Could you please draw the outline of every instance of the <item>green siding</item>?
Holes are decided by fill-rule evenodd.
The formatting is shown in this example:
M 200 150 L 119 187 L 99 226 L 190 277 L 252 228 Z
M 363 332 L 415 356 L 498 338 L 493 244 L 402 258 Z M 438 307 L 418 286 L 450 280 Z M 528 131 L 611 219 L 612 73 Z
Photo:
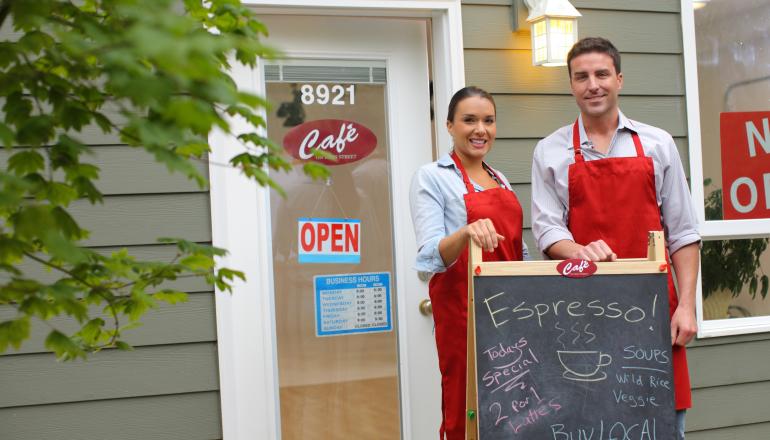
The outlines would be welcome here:
M 574 121 L 578 113 L 574 98 L 570 95 L 495 95 L 499 122 L 497 132 L 498 138 L 540 138 L 548 135 L 558 128 Z M 685 98 L 681 96 L 621 96 L 620 100 L 622 110 L 629 118 L 639 120 L 666 130 L 674 137 L 686 136 Z M 476 84 L 483 88 L 485 84 Z
M 469 49 L 464 52 L 466 68 L 466 84 L 485 84 L 490 92 L 510 94 L 570 94 L 567 67 L 546 68 L 533 66 L 531 62 L 531 50 L 507 50 Z M 623 56 L 621 66 L 625 80 L 623 90 L 623 95 L 649 95 L 656 96 L 663 95 L 680 96 L 684 94 L 684 69 L 681 57 L 675 54 L 639 54 L 634 53 Z
M 770 334 L 760 334 L 706 339 L 695 341 L 687 351 L 693 390 L 693 407 L 688 413 L 688 439 L 703 440 L 730 439 L 770 439 L 770 413 L 767 409 L 767 397 L 770 393 L 770 369 L 766 368 L 770 360 Z
M 523 17 L 519 17 L 520 32 L 511 31 L 510 0 L 463 0 L 463 25 L 465 52 L 466 83 L 483 87 L 494 95 L 498 111 L 498 140 L 490 155 L 490 163 L 501 170 L 512 183 L 524 210 L 524 237 L 533 258 L 540 258 L 530 230 L 531 168 L 532 154 L 537 141 L 559 127 L 573 122 L 578 112 L 569 88 L 566 67 L 546 68 L 531 66 L 530 33 Z M 630 117 L 665 129 L 674 137 L 687 174 L 689 169 L 682 40 L 678 0 L 573 0 L 573 4 L 582 12 L 578 27 L 580 36 L 598 35 L 611 39 L 622 52 L 622 68 L 625 80 L 620 103 L 624 113 Z M 770 439 L 770 412 L 766 408 L 770 392 L 770 334 L 696 340 L 688 350 L 694 405 L 687 417 L 688 440 Z
M 179 193 L 169 194 L 105 196 L 103 204 L 92 205 L 85 201 L 74 202 L 70 210 L 75 219 L 85 228 L 91 231 L 91 235 L 84 243 L 88 246 L 144 245 L 156 243 L 158 237 L 183 237 L 191 241 L 206 242 L 211 241 L 211 230 L 209 210 L 209 193 Z M 141 169 L 136 168 L 137 176 L 148 177 Z
M 202 392 L 167 396 L 85 401 L 76 403 L 8 408 L 0 409 L 0 438 L 18 440 L 61 440 L 66 439 L 89 440 L 209 440 L 222 438 L 218 392 Z M 133 374 L 147 374 L 151 377 L 152 371 L 133 372 Z M 121 380 L 117 372 L 114 379 Z
M 0 396 L 0 408 L 70 402 L 174 394 L 204 391 L 216 391 L 218 387 L 216 356 L 216 343 L 192 343 L 177 346 L 171 345 L 145 346 L 130 351 L 106 350 L 93 355 L 86 361 L 80 361 L 53 363 L 50 354 L 42 353 L 33 355 L 0 357 L 0 376 L 4 380 L 3 392 Z
M 656 53 L 681 53 L 682 47 L 679 14 L 664 12 L 633 12 L 605 10 L 581 10 L 582 16 L 578 24 L 578 36 L 603 36 L 609 38 L 623 52 Z M 530 35 L 527 26 L 520 26 L 520 31 L 512 32 L 510 6 L 466 5 L 462 7 L 463 23 L 463 39 L 465 48 L 502 49 L 530 49 Z
M 687 431 L 687 440 L 734 440 L 738 439 L 745 440 L 763 440 L 767 439 L 770 432 L 770 422 L 760 423 L 727 427 L 701 431 Z
M 692 378 L 692 385 L 694 389 L 703 389 L 741 383 L 752 383 L 770 381 L 770 339 L 747 342 L 734 342 L 726 344 L 707 346 L 698 346 L 690 348 L 688 360 L 691 365 L 697 368 L 698 374 Z M 770 410 L 768 414 L 770 421 Z

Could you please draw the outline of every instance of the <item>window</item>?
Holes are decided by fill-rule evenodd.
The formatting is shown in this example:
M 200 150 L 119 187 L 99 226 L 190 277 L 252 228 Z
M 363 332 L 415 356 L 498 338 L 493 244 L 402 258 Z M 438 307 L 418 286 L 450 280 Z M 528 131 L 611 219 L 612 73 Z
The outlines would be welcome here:
M 768 244 L 770 240 L 770 4 L 765 0 L 685 0 L 682 11 L 689 124 L 690 157 L 693 198 L 701 223 L 701 233 L 704 239 L 698 297 L 699 336 L 703 337 L 764 331 L 770 331 L 770 252 Z

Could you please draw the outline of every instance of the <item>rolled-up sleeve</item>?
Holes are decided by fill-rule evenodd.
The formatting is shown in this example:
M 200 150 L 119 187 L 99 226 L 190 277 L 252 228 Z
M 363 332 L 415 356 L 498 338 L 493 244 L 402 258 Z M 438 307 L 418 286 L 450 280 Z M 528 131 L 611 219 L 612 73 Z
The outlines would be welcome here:
M 697 227 L 697 220 L 682 164 L 675 144 L 671 136 L 666 134 L 665 143 L 662 150 L 667 157 L 662 158 L 668 162 L 663 168 L 663 176 L 660 193 L 661 211 L 669 253 L 672 254 L 683 247 L 701 240 Z
M 445 201 L 440 190 L 438 183 L 424 166 L 413 177 L 410 189 L 410 207 L 418 248 L 418 252 L 414 269 L 418 271 L 436 273 L 445 271 L 446 267 L 439 253 L 439 243 L 447 234 L 444 222 Z
M 532 176 L 532 229 L 538 249 L 543 252 L 555 243 L 561 240 L 574 240 L 567 227 L 567 209 L 558 197 L 554 172 L 547 166 L 544 155 L 545 147 L 542 140 L 537 146 L 533 155 Z

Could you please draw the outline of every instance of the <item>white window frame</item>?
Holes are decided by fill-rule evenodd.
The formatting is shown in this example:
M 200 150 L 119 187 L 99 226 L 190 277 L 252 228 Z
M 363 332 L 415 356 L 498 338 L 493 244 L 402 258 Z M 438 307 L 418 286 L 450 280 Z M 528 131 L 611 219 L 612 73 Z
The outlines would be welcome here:
M 683 37 L 683 52 L 684 58 L 686 105 L 688 118 L 688 137 L 691 189 L 694 205 L 699 223 L 699 231 L 704 241 L 711 240 L 744 239 L 770 236 L 770 219 L 720 220 L 705 220 L 703 170 L 697 62 L 693 0 L 681 0 L 681 14 Z M 698 337 L 703 338 L 764 332 L 770 332 L 770 316 L 712 320 L 704 320 L 701 278 L 699 274 L 697 285 L 696 296 L 698 327 Z
M 264 213 L 269 212 L 269 191 L 230 168 L 213 166 L 209 168 L 213 246 L 227 248 L 230 254 L 217 260 L 220 266 L 238 268 L 246 274 L 247 282 L 233 281 L 232 294 L 216 290 L 216 307 L 221 411 L 224 440 L 257 439 L 280 439 L 278 396 L 277 358 L 272 297 L 272 268 L 270 220 Z M 460 0 L 241 0 L 242 4 L 252 7 L 257 13 L 287 14 L 417 18 L 431 20 L 433 59 L 434 101 L 437 121 L 444 121 L 450 96 L 465 83 Z M 209 155 L 211 163 L 227 163 L 231 157 L 244 151 L 240 142 L 215 131 L 208 140 L 220 146 Z M 244 90 L 262 94 L 263 62 L 254 70 L 234 62 L 230 72 L 233 77 L 247 78 L 251 87 Z M 436 130 L 437 142 L 439 146 L 450 145 L 447 130 Z M 235 119 L 232 126 L 235 133 L 252 129 L 243 120 Z M 238 215 L 227 215 L 232 206 L 238 206 Z M 411 440 L 410 432 L 403 432 L 404 440 Z M 254 199 L 257 203 L 243 203 Z

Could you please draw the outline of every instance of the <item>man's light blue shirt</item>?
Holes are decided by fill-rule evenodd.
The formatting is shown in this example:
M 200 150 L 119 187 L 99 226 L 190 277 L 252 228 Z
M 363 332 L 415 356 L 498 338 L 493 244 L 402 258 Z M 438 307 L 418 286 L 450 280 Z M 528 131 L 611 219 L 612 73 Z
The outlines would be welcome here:
M 410 207 L 418 245 L 418 253 L 414 267 L 417 271 L 434 273 L 443 272 L 447 269 L 438 251 L 438 245 L 441 240 L 467 224 L 467 215 L 464 198 L 467 192 L 460 172 L 449 154 L 445 154 L 435 162 L 422 166 L 413 177 L 410 189 Z M 502 179 L 501 186 L 513 191 L 507 179 L 499 171 L 493 170 Z M 472 185 L 477 192 L 484 190 L 482 186 L 471 180 Z M 527 245 L 523 243 L 523 259 L 528 259 Z

